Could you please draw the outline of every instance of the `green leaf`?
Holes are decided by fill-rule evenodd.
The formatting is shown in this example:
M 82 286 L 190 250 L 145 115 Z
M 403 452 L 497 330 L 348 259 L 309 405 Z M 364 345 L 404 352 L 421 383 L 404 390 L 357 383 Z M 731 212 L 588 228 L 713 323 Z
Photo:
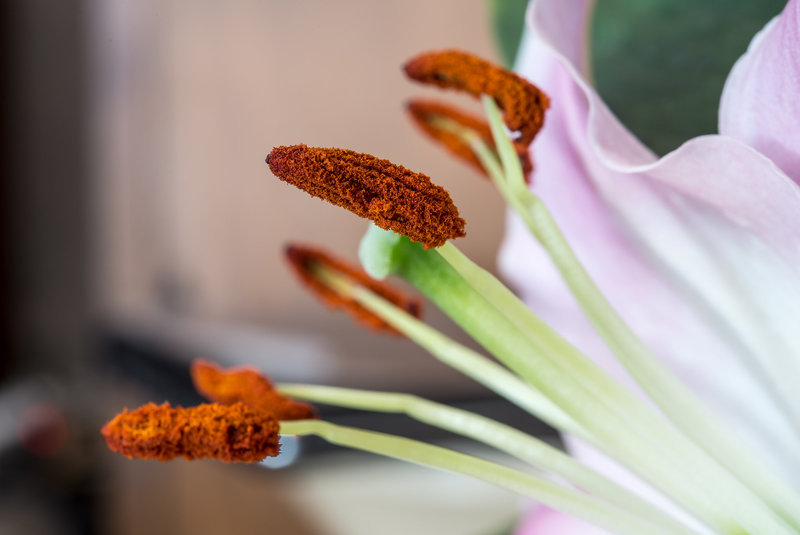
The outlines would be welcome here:
M 514 62 L 524 29 L 524 14 L 529 0 L 489 0 L 489 8 L 493 32 L 505 66 L 510 68 Z
M 618 117 L 646 144 L 657 153 L 665 154 L 693 136 L 717 133 L 717 113 L 721 92 L 728 73 L 737 59 L 744 53 L 751 39 L 785 5 L 785 0 L 598 0 L 594 16 L 591 44 L 595 83 L 599 93 Z

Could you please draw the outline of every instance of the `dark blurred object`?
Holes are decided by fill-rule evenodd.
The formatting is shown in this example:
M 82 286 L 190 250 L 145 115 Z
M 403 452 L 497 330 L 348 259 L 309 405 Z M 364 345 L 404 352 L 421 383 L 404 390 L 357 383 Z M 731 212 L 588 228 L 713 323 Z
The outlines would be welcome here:
M 75 375 L 87 359 L 89 318 L 89 189 L 85 137 L 85 66 L 83 3 L 79 1 L 10 0 L 2 3 L 2 157 L 2 189 L 0 193 L 0 290 L 2 294 L 0 380 L 10 375 L 42 371 Z
M 83 408 L 89 389 L 84 388 L 91 352 L 90 194 L 86 147 L 86 96 L 85 3 L 77 0 L 10 0 L 0 3 L 0 122 L 3 131 L 0 140 L 0 371 L 0 534 L 94 534 L 96 476 L 92 458 L 94 437 L 88 431 L 94 423 Z
M 73 394 L 52 377 L 38 376 L 6 382 L 0 389 L 0 533 L 11 535 L 64 534 L 95 534 L 96 477 L 92 442 L 96 439 L 88 427 Z

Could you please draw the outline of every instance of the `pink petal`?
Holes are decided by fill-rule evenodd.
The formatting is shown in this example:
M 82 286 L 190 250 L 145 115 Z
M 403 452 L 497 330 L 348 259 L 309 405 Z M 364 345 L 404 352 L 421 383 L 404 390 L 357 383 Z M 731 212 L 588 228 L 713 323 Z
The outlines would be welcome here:
M 800 182 L 800 0 L 790 0 L 782 13 L 754 37 L 746 53 L 736 63 L 727 80 L 722 96 L 719 115 L 719 133 L 741 140 L 770 158 L 788 175 L 796 182 Z
M 537 506 L 528 513 L 515 531 L 515 535 L 606 535 L 608 532 L 583 521 L 549 508 L 542 506 Z
M 537 167 L 533 188 L 546 201 L 573 247 L 605 294 L 629 324 L 678 376 L 785 474 L 796 474 L 794 483 L 800 487 L 800 476 L 790 467 L 797 466 L 800 440 L 780 411 L 769 389 L 751 368 L 754 355 L 771 367 L 773 376 L 800 374 L 800 333 L 795 324 L 800 311 L 800 188 L 766 157 L 738 140 L 718 135 L 695 138 L 659 160 L 620 124 L 584 78 L 585 12 L 587 1 L 539 0 L 529 11 L 528 23 L 534 33 L 519 61 L 519 70 L 552 96 L 552 107 L 533 149 Z M 626 376 L 589 326 L 546 256 L 512 215 L 500 265 L 522 295 L 543 318 L 618 376 Z

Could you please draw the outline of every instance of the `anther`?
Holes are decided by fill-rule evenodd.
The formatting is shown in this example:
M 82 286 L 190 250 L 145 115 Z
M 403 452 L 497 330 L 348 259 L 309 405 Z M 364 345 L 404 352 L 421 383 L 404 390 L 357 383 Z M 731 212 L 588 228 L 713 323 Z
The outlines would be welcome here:
M 212 458 L 228 462 L 257 462 L 279 453 L 279 423 L 268 414 L 250 409 L 241 402 L 232 405 L 206 404 L 190 408 L 172 407 L 167 403 L 160 406 L 151 403 L 132 411 L 127 410 L 116 416 L 102 428 L 102 433 L 110 449 L 130 458 L 169 460 L 179 456 L 188 459 Z
M 407 109 L 411 117 L 421 130 L 440 143 L 448 150 L 459 158 L 465 161 L 486 175 L 485 169 L 473 150 L 464 138 L 445 125 L 450 124 L 465 131 L 469 131 L 476 135 L 489 147 L 494 148 L 494 142 L 490 127 L 486 122 L 479 118 L 461 111 L 456 108 L 440 102 L 418 99 L 407 102 Z M 515 145 L 522 166 L 524 177 L 528 178 L 532 170 L 532 166 L 527 147 Z
M 345 208 L 362 217 L 370 219 L 379 227 L 405 235 L 427 248 L 438 247 L 450 239 L 464 236 L 464 222 L 446 190 L 431 183 L 429 177 L 376 157 L 348 150 L 332 148 L 314 148 L 303 145 L 275 147 L 267 158 L 271 171 L 279 178 L 313 195 Z
M 420 318 L 422 314 L 422 302 L 384 282 L 373 279 L 358 267 L 315 248 L 295 245 L 288 245 L 285 250 L 286 257 L 293 270 L 306 287 L 329 307 L 342 309 L 352 316 L 358 322 L 370 328 L 392 334 L 400 334 L 397 330 L 355 300 L 337 293 L 322 281 L 316 271 L 320 267 L 341 275 L 357 284 L 366 288 L 415 317 Z
M 534 85 L 514 73 L 468 53 L 456 50 L 441 51 L 424 53 L 413 58 L 405 64 L 404 69 L 408 77 L 419 82 L 463 91 L 477 97 L 483 94 L 493 97 L 504 113 L 504 121 L 511 131 L 519 132 L 519 137 L 514 141 L 523 146 L 529 146 L 542 126 L 544 119 L 544 112 L 549 106 L 549 98 Z
M 193 361 L 190 370 L 195 389 L 208 400 L 227 405 L 241 402 L 254 410 L 264 412 L 281 421 L 318 418 L 318 413 L 311 404 L 286 397 L 277 392 L 269 378 L 254 369 L 243 367 L 224 370 L 210 362 L 198 359 Z

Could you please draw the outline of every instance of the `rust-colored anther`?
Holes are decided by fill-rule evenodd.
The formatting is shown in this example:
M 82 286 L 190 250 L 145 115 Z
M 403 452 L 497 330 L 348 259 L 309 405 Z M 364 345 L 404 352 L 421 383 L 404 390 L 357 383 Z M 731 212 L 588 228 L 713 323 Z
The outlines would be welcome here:
M 464 236 L 464 222 L 446 190 L 431 183 L 429 177 L 376 157 L 348 150 L 332 148 L 314 148 L 302 145 L 276 147 L 271 151 L 266 160 L 272 172 L 279 178 L 311 194 L 371 220 L 378 226 L 404 235 L 428 248 L 438 247 L 450 239 Z
M 342 308 L 357 321 L 366 326 L 386 333 L 401 334 L 383 320 L 354 300 L 340 295 L 323 283 L 314 272 L 315 266 L 322 266 L 344 276 L 371 291 L 417 318 L 422 316 L 422 302 L 384 282 L 373 279 L 358 267 L 315 248 L 296 245 L 286 246 L 285 252 L 288 262 L 302 282 L 330 308 Z
M 544 119 L 544 112 L 549 106 L 549 98 L 534 85 L 514 73 L 468 53 L 456 50 L 444 50 L 424 53 L 413 58 L 405 64 L 404 69 L 409 78 L 424 83 L 464 91 L 476 97 L 485 94 L 493 97 L 504 113 L 505 124 L 510 130 L 519 132 L 519 136 L 515 141 L 524 147 L 529 145 L 542 126 Z
M 160 406 L 151 403 L 132 411 L 126 410 L 116 416 L 102 428 L 102 433 L 109 448 L 129 458 L 168 460 L 179 457 L 190 459 L 212 458 L 227 462 L 258 462 L 269 456 L 276 456 L 279 452 L 279 423 L 268 414 L 251 409 L 241 402 L 232 405 L 206 404 L 190 408 L 172 407 L 167 403 Z
M 190 371 L 196 391 L 211 401 L 227 405 L 242 402 L 252 409 L 270 414 L 277 420 L 294 420 L 319 418 L 316 410 L 311 404 L 287 398 L 275 390 L 271 381 L 257 370 L 243 367 L 224 370 L 210 362 L 199 359 L 193 361 Z
M 442 128 L 437 123 L 435 119 L 439 118 L 451 121 L 464 128 L 471 130 L 482 139 L 485 144 L 492 148 L 495 146 L 489 125 L 480 118 L 463 112 L 452 106 L 436 101 L 415 99 L 407 102 L 407 108 L 411 117 L 421 130 L 440 143 L 448 150 L 459 158 L 465 161 L 486 175 L 486 171 L 470 146 L 460 137 L 454 133 Z M 528 178 L 532 170 L 532 166 L 527 147 L 515 143 L 515 148 L 520 158 L 524 175 Z

